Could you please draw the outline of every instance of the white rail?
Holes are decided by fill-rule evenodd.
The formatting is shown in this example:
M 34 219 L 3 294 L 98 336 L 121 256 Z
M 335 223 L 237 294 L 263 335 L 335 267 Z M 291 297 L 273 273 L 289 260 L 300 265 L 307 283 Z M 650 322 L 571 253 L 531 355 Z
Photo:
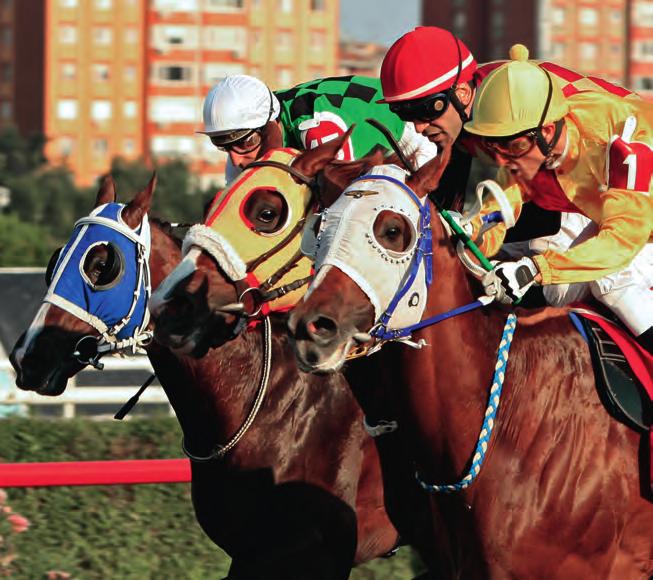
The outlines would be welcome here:
M 31 391 L 23 391 L 16 388 L 0 388 L 0 405 L 55 406 L 63 406 L 62 413 L 64 418 L 76 417 L 78 405 L 116 405 L 116 410 L 133 395 L 141 385 L 137 384 L 130 386 L 97 386 L 91 387 L 77 386 L 77 377 L 72 377 L 68 382 L 67 388 L 61 395 L 54 397 L 43 396 Z M 103 357 L 102 362 L 105 366 L 105 370 L 118 371 L 145 371 L 149 373 L 153 372 L 152 367 L 147 357 L 134 357 L 130 358 L 114 357 Z M 158 385 L 148 387 L 139 399 L 139 403 L 168 404 L 168 414 L 174 413 L 162 388 Z M 7 358 L 0 356 L 0 374 L 8 374 L 12 384 L 15 378 L 13 369 Z M 102 372 L 87 366 L 83 373 L 93 373 Z

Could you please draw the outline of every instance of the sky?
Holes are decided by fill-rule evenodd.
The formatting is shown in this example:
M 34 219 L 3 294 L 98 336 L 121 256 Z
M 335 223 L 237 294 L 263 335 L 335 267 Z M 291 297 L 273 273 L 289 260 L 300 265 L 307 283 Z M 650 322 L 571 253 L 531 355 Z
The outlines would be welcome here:
M 420 0 L 340 0 L 340 19 L 341 39 L 369 41 L 389 46 L 403 34 L 416 26 L 419 21 Z

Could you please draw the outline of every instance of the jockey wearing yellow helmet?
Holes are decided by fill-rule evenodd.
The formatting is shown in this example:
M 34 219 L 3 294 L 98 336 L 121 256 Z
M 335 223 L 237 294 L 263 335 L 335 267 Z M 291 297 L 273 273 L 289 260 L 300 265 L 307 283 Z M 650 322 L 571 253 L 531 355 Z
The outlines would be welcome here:
M 651 195 L 651 178 L 653 171 L 653 105 L 638 99 L 623 99 L 605 92 L 581 91 L 566 97 L 547 71 L 527 60 L 527 51 L 523 50 L 513 60 L 495 69 L 484 79 L 477 92 L 470 121 L 464 130 L 479 137 L 501 166 L 498 178 L 518 215 L 525 200 L 545 208 L 583 214 L 592 222 L 567 251 L 547 250 L 541 254 L 511 262 L 500 263 L 484 279 L 485 291 L 508 303 L 521 297 L 532 284 L 555 285 L 563 298 L 569 289 L 580 285 L 615 312 L 648 351 L 653 351 L 653 274 L 653 199 Z M 506 229 L 498 226 L 486 234 L 482 248 L 489 256 L 499 251 Z M 498 209 L 489 203 L 483 210 L 484 215 Z

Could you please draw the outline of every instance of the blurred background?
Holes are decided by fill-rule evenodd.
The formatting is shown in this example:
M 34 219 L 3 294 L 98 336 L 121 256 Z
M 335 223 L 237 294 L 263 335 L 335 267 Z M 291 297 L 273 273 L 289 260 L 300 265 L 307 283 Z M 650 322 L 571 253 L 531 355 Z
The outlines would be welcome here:
M 532 57 L 552 60 L 565 66 L 621 84 L 649 98 L 653 93 L 653 0 L 349 0 L 26 0 L 0 0 L 0 419 L 0 461 L 178 457 L 179 432 L 163 393 L 156 384 L 147 391 L 133 416 L 149 416 L 126 425 L 103 423 L 150 373 L 147 358 L 109 360 L 105 372 L 90 370 L 80 373 L 62 397 L 50 399 L 16 391 L 7 353 L 33 316 L 44 292 L 43 269 L 52 251 L 68 238 L 73 222 L 91 209 L 99 176 L 111 170 L 123 201 L 143 187 L 154 168 L 159 177 L 153 213 L 167 220 L 199 221 L 203 206 L 223 184 L 225 156 L 200 135 L 202 100 L 210 87 L 228 74 L 245 73 L 259 77 L 276 90 L 319 77 L 350 74 L 377 75 L 388 45 L 418 24 L 446 27 L 466 42 L 479 63 L 507 58 L 509 46 L 519 41 L 529 47 Z M 15 543 L 19 577 L 41 578 L 49 566 L 58 566 L 74 577 L 214 577 L 229 564 L 197 529 L 185 486 L 154 486 L 147 490 L 39 490 L 11 491 L 17 505 L 37 523 Z M 409 554 L 356 572 L 355 578 L 409 578 L 419 567 Z M 152 545 L 152 554 L 136 545 L 119 557 L 121 567 L 105 567 L 108 555 L 131 544 L 125 540 L 131 534 Z M 184 528 L 190 535 L 184 540 L 189 560 L 175 560 L 172 531 Z M 95 513 L 98 523 L 91 529 L 71 520 L 71 505 L 80 505 L 79 516 Z M 170 500 L 180 507 L 170 511 L 166 525 L 152 516 L 152 505 L 170 505 Z M 3 528 L 0 520 L 0 573 L 3 569 Z M 163 558 L 160 546 L 170 542 L 169 553 Z M 68 418 L 54 429 L 51 418 Z

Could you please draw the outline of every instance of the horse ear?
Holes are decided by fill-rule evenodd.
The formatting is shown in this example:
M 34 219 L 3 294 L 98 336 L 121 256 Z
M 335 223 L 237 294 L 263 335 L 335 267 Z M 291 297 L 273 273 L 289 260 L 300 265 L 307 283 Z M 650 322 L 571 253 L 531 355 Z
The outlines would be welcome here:
M 94 208 L 96 208 L 102 205 L 116 201 L 116 194 L 115 183 L 111 175 L 112 174 L 106 174 L 102 179 L 96 198 Z
M 328 163 L 334 161 L 339 151 L 350 136 L 356 125 L 352 125 L 343 135 L 335 139 L 322 144 L 315 148 L 304 151 L 293 161 L 292 166 L 304 175 L 310 178 L 315 177 L 319 171 L 325 168 Z
M 377 149 L 370 154 L 358 160 L 350 162 L 334 161 L 328 164 L 324 169 L 322 175 L 322 181 L 320 185 L 320 200 L 324 207 L 329 207 L 340 196 L 342 192 L 354 179 L 367 172 L 373 167 L 385 163 L 383 150 Z
M 440 154 L 425 164 L 406 180 L 406 184 L 414 191 L 419 198 L 424 198 L 438 187 L 441 177 L 449 162 L 451 155 L 451 146 L 441 149 Z
M 136 229 L 142 221 L 144 215 L 148 213 L 151 207 L 153 192 L 156 185 L 156 173 L 153 173 L 148 185 L 131 200 L 122 210 L 122 219 L 131 229 Z

